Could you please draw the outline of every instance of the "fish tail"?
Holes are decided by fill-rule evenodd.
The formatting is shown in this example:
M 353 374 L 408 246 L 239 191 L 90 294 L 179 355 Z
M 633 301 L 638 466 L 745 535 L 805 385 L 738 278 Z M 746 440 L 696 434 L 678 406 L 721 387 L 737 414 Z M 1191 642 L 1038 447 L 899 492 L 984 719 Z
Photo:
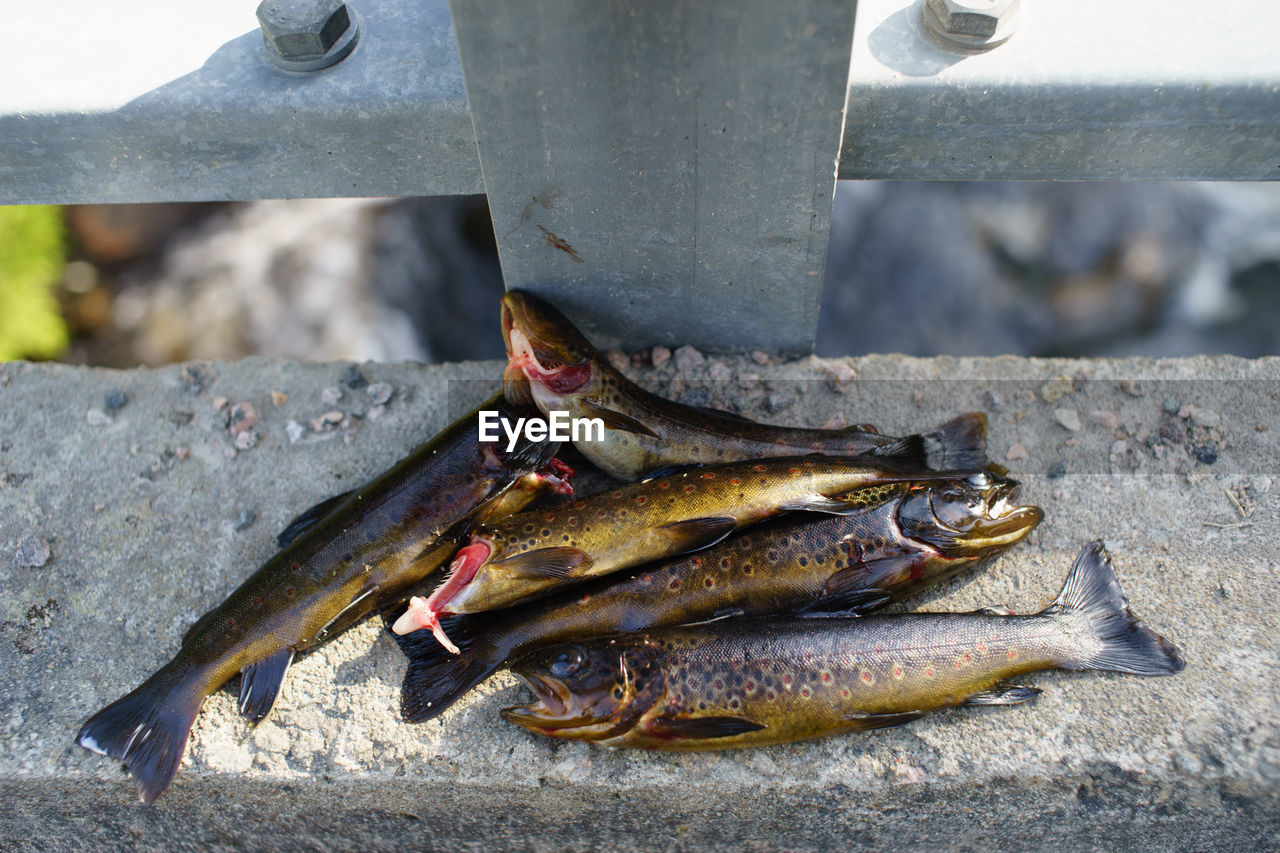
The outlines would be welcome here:
M 1110 556 L 1100 539 L 1087 544 L 1077 557 L 1058 597 L 1041 613 L 1069 622 L 1075 642 L 1067 660 L 1058 664 L 1067 669 L 1096 669 L 1143 675 L 1166 675 L 1181 671 L 1185 665 L 1179 649 L 1162 636 L 1149 628 L 1133 614 L 1111 566 Z
M 406 722 L 416 723 L 428 721 L 440 715 L 466 693 L 501 667 L 507 657 L 506 652 L 472 630 L 471 619 L 464 617 L 445 617 L 441 621 L 459 651 L 453 654 L 436 641 L 430 630 L 422 629 L 403 635 L 392 634 L 397 644 L 409 660 L 401 691 L 401 713 Z
M 194 720 L 210 690 L 207 679 L 190 670 L 175 671 L 172 664 L 159 671 L 135 690 L 99 711 L 84 724 L 76 738 L 79 745 L 94 752 L 121 760 L 133 778 L 140 800 L 149 805 L 169 787 L 183 755 Z
M 936 430 L 923 435 L 925 447 L 925 459 L 928 469 L 936 471 L 951 470 L 968 470 L 985 468 L 989 463 L 986 452 L 987 438 L 987 415 L 982 412 L 969 412 L 949 420 Z

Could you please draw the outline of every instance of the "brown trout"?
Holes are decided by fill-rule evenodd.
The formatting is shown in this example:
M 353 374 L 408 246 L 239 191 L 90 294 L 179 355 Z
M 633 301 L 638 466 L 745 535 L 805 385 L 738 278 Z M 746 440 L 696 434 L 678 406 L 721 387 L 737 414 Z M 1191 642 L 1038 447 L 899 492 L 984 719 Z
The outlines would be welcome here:
M 621 487 L 609 492 L 538 511 L 522 513 L 476 530 L 469 545 L 459 550 L 445 579 L 427 600 L 416 596 L 394 628 L 396 634 L 429 627 L 442 645 L 457 651 L 439 624 L 440 613 L 475 613 L 502 607 L 572 583 L 711 546 L 739 528 L 787 511 L 814 511 L 845 515 L 859 510 L 857 503 L 831 497 L 857 489 L 923 479 L 920 470 L 905 471 L 895 460 L 865 455 L 856 457 L 783 457 L 703 467 Z M 969 474 L 954 472 L 927 472 L 931 479 L 965 479 Z
M 741 615 L 750 616 L 802 610 L 812 613 L 861 613 L 948 578 L 960 570 L 997 555 L 1025 537 L 1044 517 L 1039 507 L 1015 505 L 1018 483 L 983 471 L 966 480 L 896 484 L 853 493 L 864 509 L 848 516 L 784 518 L 753 529 L 702 552 L 630 573 L 608 577 L 517 608 L 451 618 L 446 629 L 462 652 L 450 655 L 425 629 L 395 639 L 410 660 L 401 695 L 402 716 L 411 723 L 432 719 L 507 662 L 550 644 Z
M 83 725 L 76 741 L 87 749 L 124 760 L 143 802 L 151 802 L 169 786 L 183 753 L 194 719 L 207 695 L 238 673 L 242 675 L 238 710 L 253 724 L 265 717 L 274 703 L 294 654 L 342 631 L 375 609 L 402 601 L 420 581 L 448 559 L 457 543 L 447 532 L 476 513 L 486 516 L 521 508 L 544 486 L 566 491 L 568 468 L 552 459 L 556 444 L 523 444 L 510 453 L 477 441 L 477 411 L 495 408 L 511 419 L 527 413 L 505 403 L 499 395 L 461 419 L 366 486 L 326 501 L 296 519 L 281 536 L 282 549 L 187 632 L 175 657 L 135 690 L 97 713 Z
M 1057 600 L 1038 614 L 1021 617 L 988 610 L 964 614 L 929 613 L 804 620 L 740 619 L 626 635 L 551 647 L 512 667 L 537 696 L 534 703 L 502 710 L 503 717 L 539 734 L 622 747 L 691 750 L 766 745 L 909 722 L 932 710 L 961 705 L 1012 705 L 1032 700 L 1039 690 L 1006 683 L 1006 679 L 1045 669 L 1096 669 L 1144 675 L 1167 675 L 1185 666 L 1178 650 L 1132 615 L 1100 541 L 1082 549 Z
M 639 387 L 613 368 L 559 310 L 529 293 L 507 292 L 502 305 L 502 327 L 509 360 L 505 376 L 508 399 L 520 403 L 532 398 L 543 412 L 565 411 L 574 418 L 599 418 L 605 426 L 603 440 L 574 442 L 579 451 L 599 467 L 619 479 L 632 480 L 670 465 L 706 464 L 819 452 L 828 455 L 854 455 L 866 452 L 900 459 L 918 468 L 934 470 L 980 469 L 986 467 L 986 414 L 975 412 L 957 417 L 933 433 L 897 438 L 884 436 L 864 425 L 841 430 L 803 429 L 762 424 L 722 412 L 672 402 Z

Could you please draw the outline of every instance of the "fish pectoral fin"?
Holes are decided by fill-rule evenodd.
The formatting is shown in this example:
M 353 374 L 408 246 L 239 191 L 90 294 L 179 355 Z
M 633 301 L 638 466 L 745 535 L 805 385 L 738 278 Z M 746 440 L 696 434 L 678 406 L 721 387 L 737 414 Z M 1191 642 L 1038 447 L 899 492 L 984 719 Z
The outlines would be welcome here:
M 591 566 L 593 561 L 590 555 L 581 549 L 563 546 L 538 549 L 518 554 L 490 564 L 490 568 L 499 569 L 512 577 L 536 580 L 547 579 L 562 580 L 572 577 Z
M 599 404 L 589 399 L 582 399 L 581 404 L 590 417 L 599 417 L 606 428 L 639 434 L 655 438 L 660 438 L 652 429 L 639 421 L 627 415 Z
M 804 511 L 846 516 L 863 512 L 870 508 L 864 504 L 853 501 L 843 501 L 818 494 L 814 494 L 779 506 L 779 511 Z
M 867 588 L 849 587 L 826 593 L 823 598 L 814 601 L 796 610 L 796 615 L 808 618 L 825 618 L 839 616 L 856 616 L 874 609 L 890 601 L 892 597 L 883 589 L 871 587 Z
M 892 727 L 902 725 L 911 722 L 925 715 L 923 711 L 910 711 L 908 712 L 877 714 L 867 714 L 851 713 L 843 715 L 845 720 L 857 724 L 859 729 L 871 729 Z
M 1035 688 L 1013 685 L 998 685 L 970 696 L 963 704 L 968 705 L 1013 705 L 1020 704 L 1034 700 L 1041 691 Z
M 657 717 L 648 724 L 649 731 L 656 736 L 665 738 L 697 740 L 724 738 L 765 729 L 765 725 L 738 716 L 710 716 L 708 717 Z
M 303 512 L 292 520 L 277 537 L 277 543 L 280 548 L 287 547 L 350 496 L 356 490 L 351 490 L 322 501 Z
M 294 657 L 294 650 L 286 647 L 263 659 L 245 666 L 241 672 L 241 685 L 238 706 L 239 711 L 251 725 L 256 724 L 266 717 L 275 703 L 286 673 Z
M 731 517 L 700 517 L 665 524 L 659 529 L 673 540 L 678 553 L 685 553 L 709 547 L 721 541 L 731 534 L 737 528 L 737 520 Z

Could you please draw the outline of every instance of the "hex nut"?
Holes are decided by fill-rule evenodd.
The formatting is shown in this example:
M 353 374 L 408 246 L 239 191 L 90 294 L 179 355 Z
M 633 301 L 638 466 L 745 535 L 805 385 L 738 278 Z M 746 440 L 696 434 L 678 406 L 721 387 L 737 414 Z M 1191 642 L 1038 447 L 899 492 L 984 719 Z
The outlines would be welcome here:
M 961 48 L 966 52 L 986 50 L 1006 42 L 1016 28 L 1021 5 L 1019 0 L 923 0 L 922 16 L 928 30 L 949 49 Z
M 359 35 L 359 18 L 344 0 L 263 0 L 256 11 L 268 56 L 274 64 L 283 69 L 293 71 L 312 71 L 331 66 L 345 58 L 355 46 Z

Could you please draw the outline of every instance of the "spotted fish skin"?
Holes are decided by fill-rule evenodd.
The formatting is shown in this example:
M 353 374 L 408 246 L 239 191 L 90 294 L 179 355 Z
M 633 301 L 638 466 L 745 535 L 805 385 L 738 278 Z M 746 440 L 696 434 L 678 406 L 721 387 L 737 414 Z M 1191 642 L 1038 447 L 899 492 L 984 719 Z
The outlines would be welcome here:
M 253 724 L 270 712 L 294 653 L 333 637 L 373 611 L 408 597 L 416 584 L 449 559 L 458 544 L 447 532 L 476 513 L 486 518 L 521 508 L 547 485 L 559 485 L 564 469 L 550 469 L 556 444 L 525 444 L 509 454 L 477 441 L 478 410 L 495 408 L 511 418 L 533 412 L 516 410 L 498 396 L 458 421 L 388 471 L 359 489 L 325 502 L 299 517 L 281 537 L 282 548 L 188 631 L 175 657 L 135 690 L 98 712 L 84 724 L 76 740 L 83 747 L 125 761 L 143 802 L 151 802 L 169 786 L 184 751 L 191 726 L 206 696 L 241 672 L 240 712 Z
M 841 458 L 815 456 L 769 459 L 698 468 L 635 484 L 540 511 L 521 513 L 475 531 L 469 548 L 480 555 L 474 568 L 456 561 L 450 576 L 424 605 L 429 612 L 464 614 L 496 609 L 579 581 L 711 546 L 739 528 L 791 510 L 809 510 L 837 514 L 855 513 L 861 508 L 855 499 L 834 500 L 834 496 L 868 488 L 877 489 L 924 478 L 962 480 L 972 475 L 967 472 L 923 472 L 907 470 L 892 460 L 866 456 Z M 432 624 L 407 621 L 400 628 Z
M 1100 542 L 1082 550 L 1058 599 L 1038 615 L 1016 616 L 985 612 L 962 614 L 909 614 L 816 620 L 743 619 L 659 630 L 551 647 L 512 667 L 536 693 L 536 703 L 503 710 L 504 717 L 537 733 L 621 747 L 691 750 L 767 745 L 907 722 L 933 710 L 967 704 L 1016 704 L 1033 699 L 1038 691 L 1004 684 L 1006 679 L 1046 669 L 1103 669 L 1145 675 L 1169 675 L 1184 668 L 1179 651 L 1132 616 Z
M 434 718 L 508 661 L 557 643 L 740 615 L 751 616 L 796 611 L 860 613 L 903 597 L 996 555 L 1022 539 L 1044 518 L 1039 507 L 1015 505 L 1019 484 L 1007 478 L 983 473 L 964 481 L 919 482 L 859 490 L 854 497 L 862 510 L 847 516 L 794 516 L 767 523 L 695 554 L 600 579 L 520 607 L 455 618 L 448 629 L 461 654 L 449 654 L 424 630 L 396 638 L 410 662 L 402 688 L 401 709 L 405 720 L 419 722 Z
M 514 402 L 532 398 L 543 412 L 566 411 L 573 417 L 601 419 L 605 427 L 603 440 L 575 442 L 576 448 L 596 465 L 619 479 L 635 480 L 649 472 L 671 465 L 716 464 L 747 459 L 820 453 L 828 455 L 854 455 L 867 452 L 897 458 L 930 471 L 986 468 L 986 416 L 978 411 L 959 416 L 932 433 L 897 438 L 883 435 L 865 425 L 839 430 L 807 429 L 764 424 L 708 409 L 683 405 L 643 390 L 611 366 L 560 311 L 532 294 L 512 290 L 503 299 L 502 326 L 509 356 L 507 395 Z

